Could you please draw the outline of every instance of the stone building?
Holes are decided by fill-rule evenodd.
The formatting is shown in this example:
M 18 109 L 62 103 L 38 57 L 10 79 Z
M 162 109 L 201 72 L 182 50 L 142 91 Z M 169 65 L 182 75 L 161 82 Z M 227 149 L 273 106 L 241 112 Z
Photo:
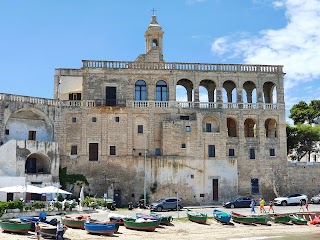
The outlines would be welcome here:
M 286 192 L 287 177 L 286 132 L 283 80 L 284 76 L 283 66 L 275 65 L 213 64 L 195 63 L 165 62 L 163 54 L 163 42 L 164 32 L 153 15 L 145 33 L 146 45 L 146 52 L 138 56 L 135 61 L 105 61 L 83 60 L 83 67 L 78 69 L 56 69 L 54 79 L 54 99 L 46 99 L 5 94 L 0 94 L 0 138 L 4 144 L 0 148 L 0 161 L 5 164 L 10 160 L 10 165 L 0 167 L 2 176 L 23 177 L 27 183 L 51 184 L 58 183 L 58 167 L 67 167 L 68 173 L 80 173 L 86 176 L 90 184 L 85 191 L 91 195 L 102 196 L 106 193 L 120 204 L 138 200 L 145 190 L 152 200 L 165 196 L 179 195 L 188 204 L 206 204 L 225 201 L 240 195 L 273 197 Z

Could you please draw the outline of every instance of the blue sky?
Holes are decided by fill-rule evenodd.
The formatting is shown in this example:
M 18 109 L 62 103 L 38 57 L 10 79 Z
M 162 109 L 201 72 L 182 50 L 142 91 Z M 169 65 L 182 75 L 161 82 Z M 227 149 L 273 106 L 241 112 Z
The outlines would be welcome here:
M 138 55 L 145 52 L 145 44 L 144 33 L 150 21 L 151 9 L 155 8 L 158 21 L 164 31 L 164 60 L 171 62 L 236 63 L 284 65 L 285 77 L 285 98 L 287 111 L 295 104 L 302 100 L 309 102 L 314 99 L 319 99 L 320 91 L 320 0 L 162 0 L 57 0 L 0 0 L 1 13 L 0 18 L 0 92 L 4 93 L 53 98 L 54 68 L 81 68 L 83 59 L 98 60 L 115 60 L 134 61 Z

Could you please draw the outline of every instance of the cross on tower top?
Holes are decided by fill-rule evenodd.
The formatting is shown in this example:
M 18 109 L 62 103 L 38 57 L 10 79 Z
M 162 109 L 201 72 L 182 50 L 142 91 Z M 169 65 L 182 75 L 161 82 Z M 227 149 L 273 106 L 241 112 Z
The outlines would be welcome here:
M 151 10 L 153 13 L 154 16 L 156 11 L 154 8 Z

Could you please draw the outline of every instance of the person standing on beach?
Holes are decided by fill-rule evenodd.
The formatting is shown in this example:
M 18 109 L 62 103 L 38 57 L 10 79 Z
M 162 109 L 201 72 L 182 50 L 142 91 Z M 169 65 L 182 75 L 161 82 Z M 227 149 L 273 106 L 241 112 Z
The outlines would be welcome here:
M 260 213 L 266 213 L 264 206 L 265 206 L 265 200 L 262 198 L 260 198 Z
M 59 240 L 61 236 L 61 239 L 64 240 L 63 236 L 64 232 L 64 227 L 62 223 L 60 222 L 62 221 L 58 221 L 57 225 L 56 236 L 56 240 Z
M 305 206 L 307 211 L 309 211 L 308 206 L 309 208 L 309 205 L 307 201 L 306 202 Z
M 299 213 L 302 209 L 302 212 L 304 212 L 304 207 L 303 209 L 304 202 L 301 198 L 300 202 L 300 206 Z
M 35 233 L 37 237 L 37 240 L 40 240 L 41 238 L 40 231 L 41 229 L 39 225 L 39 222 L 36 222 L 35 227 Z
M 252 198 L 250 206 L 251 208 L 251 213 L 255 213 L 255 200 L 253 199 Z
M 270 213 L 271 209 L 274 214 L 273 204 L 274 205 L 272 200 L 270 200 L 269 203 L 269 209 L 268 213 Z

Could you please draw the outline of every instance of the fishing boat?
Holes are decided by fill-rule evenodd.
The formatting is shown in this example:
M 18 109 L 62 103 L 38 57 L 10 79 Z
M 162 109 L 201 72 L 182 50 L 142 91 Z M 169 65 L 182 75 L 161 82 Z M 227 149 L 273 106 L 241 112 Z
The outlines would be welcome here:
M 207 219 L 207 214 L 199 213 L 201 212 L 191 211 L 187 209 L 187 215 L 189 220 L 197 223 L 204 224 L 206 223 Z
M 50 221 L 47 221 L 46 218 L 47 214 L 44 212 L 40 212 L 39 217 L 27 216 L 19 216 L 20 221 L 23 222 L 32 222 L 30 230 L 33 231 L 35 231 L 35 223 L 38 222 L 42 222 L 47 223 L 52 225 L 56 225 L 57 221 L 57 219 L 55 218 Z
M 248 224 L 253 224 L 255 220 L 255 217 L 253 216 L 241 215 L 243 214 L 236 213 L 232 211 L 231 214 L 230 212 L 233 221 L 237 223 Z
M 123 215 L 118 214 L 114 213 L 109 213 L 108 218 L 109 216 L 110 221 L 116 221 L 116 224 L 120 226 L 124 226 L 124 222 L 123 218 L 125 218 L 125 216 Z
M 63 224 L 68 227 L 78 229 L 85 229 L 84 227 L 84 223 L 89 217 L 89 219 L 91 218 L 87 215 L 80 215 L 73 217 L 66 215 L 66 216 L 61 218 Z
M 158 224 L 157 225 L 158 228 L 160 225 L 160 223 L 161 219 L 157 216 L 151 215 L 140 213 L 136 213 L 136 217 L 137 219 L 141 218 L 145 220 L 150 220 L 157 221 Z
M 14 233 L 27 234 L 31 227 L 32 222 L 24 222 L 18 221 L 11 219 L 7 219 L 9 220 L 0 220 L 0 226 L 4 232 Z
M 289 217 L 290 217 L 290 221 L 295 224 L 300 225 L 307 225 L 307 223 L 308 221 L 302 217 L 299 216 L 295 214 L 290 214 Z
M 116 231 L 116 222 L 85 222 L 84 224 L 85 230 L 89 233 L 105 235 L 112 236 Z
M 316 217 L 311 221 L 310 220 L 310 224 L 315 225 L 320 224 L 320 216 Z
M 171 223 L 173 220 L 172 216 L 165 216 L 157 213 L 151 212 L 150 213 L 151 216 L 155 216 L 159 218 L 160 220 L 160 225 L 170 225 L 173 223 Z
M 266 215 L 251 215 L 254 219 L 253 223 L 255 224 L 270 225 L 269 222 L 269 217 Z
M 213 211 L 213 215 L 214 219 L 216 219 L 218 221 L 222 223 L 229 223 L 231 219 L 231 215 L 230 214 L 217 209 L 214 209 Z
M 273 217 L 273 221 L 277 223 L 285 223 L 285 224 L 290 222 L 291 219 L 289 215 L 287 214 L 274 214 Z
M 56 235 L 57 227 L 46 223 L 41 222 L 39 223 L 41 236 L 46 237 L 56 237 Z M 67 228 L 65 225 L 63 228 L 63 232 L 62 236 L 63 236 L 67 229 Z
M 152 232 L 150 231 L 155 231 L 156 228 L 158 224 L 158 221 L 152 220 L 145 220 L 141 218 L 139 219 L 128 218 L 124 218 L 124 226 L 128 229 L 134 230 L 147 231 Z

